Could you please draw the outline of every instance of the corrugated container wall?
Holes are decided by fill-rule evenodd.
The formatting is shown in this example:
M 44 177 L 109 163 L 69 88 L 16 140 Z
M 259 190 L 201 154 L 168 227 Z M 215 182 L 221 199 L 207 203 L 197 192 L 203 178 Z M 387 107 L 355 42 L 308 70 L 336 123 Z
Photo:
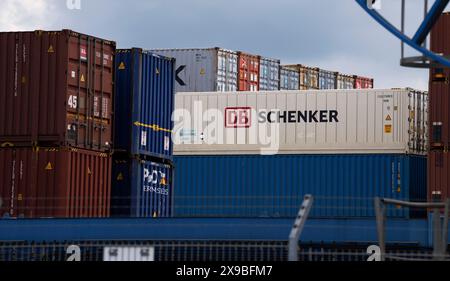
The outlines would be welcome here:
M 450 197 L 450 153 L 442 151 L 430 151 L 428 154 L 428 198 L 430 201 L 433 199 L 432 195 L 437 192 L 441 194 L 441 198 L 445 200 L 445 199 Z
M 374 80 L 371 78 L 363 77 L 354 75 L 354 88 L 357 89 L 367 89 L 374 88 Z
M 8 142 L 17 146 L 21 145 L 28 146 L 35 144 L 43 146 L 68 146 L 103 151 L 111 150 L 112 132 L 113 85 L 115 43 L 105 40 L 67 30 L 61 31 L 5 32 L 0 33 L 0 143 Z
M 38 150 L 30 148 L 2 148 L 0 152 L 0 195 L 3 200 L 3 206 L 0 210 L 0 216 L 32 218 L 54 217 L 59 218 L 102 217 L 109 217 L 110 211 L 111 179 L 111 157 L 104 153 L 75 149 L 43 148 Z
M 126 159 L 114 158 L 113 163 L 113 177 L 111 211 L 112 216 L 117 217 L 168 217 L 172 216 L 173 185 L 173 169 L 170 165 L 156 162 L 137 159 Z
M 172 153 L 171 132 L 173 125 L 171 118 L 174 105 L 175 60 L 135 48 L 124 50 L 118 50 L 116 58 L 116 94 L 115 123 L 116 132 L 115 137 L 115 151 L 123 151 L 133 155 L 147 155 L 162 158 L 171 158 Z
M 239 92 L 239 94 L 205 93 L 178 93 L 175 98 L 176 112 L 174 130 L 174 154 L 228 154 L 238 152 L 242 154 L 254 154 L 351 153 L 377 153 L 399 153 L 426 154 L 427 134 L 426 93 L 407 89 L 383 90 L 364 89 L 364 90 L 283 91 L 277 92 Z
M 336 76 L 335 72 L 322 69 L 319 69 L 319 89 L 336 89 Z
M 238 52 L 238 64 L 239 68 L 238 73 L 239 80 L 238 89 L 240 91 L 259 91 L 259 83 L 260 61 L 260 57 L 258 56 L 245 53 L 241 52 Z
M 280 90 L 299 90 L 299 82 L 300 76 L 298 71 L 287 67 L 281 66 L 280 69 Z
M 429 85 L 430 91 L 430 148 L 434 150 L 448 150 L 450 145 L 450 100 L 449 96 L 450 92 L 450 87 L 449 83 L 450 79 L 450 68 L 437 67 L 430 70 L 430 81 Z M 440 53 L 446 55 L 450 55 L 450 13 L 443 13 L 431 31 L 431 50 L 436 53 Z
M 352 76 L 343 74 L 336 72 L 336 83 L 337 89 L 353 89 L 354 87 L 354 77 Z
M 314 202 L 309 217 L 374 217 L 373 199 L 377 196 L 409 201 L 426 201 L 426 157 L 420 156 L 385 154 L 364 155 L 283 155 L 269 156 L 253 155 L 205 156 L 178 156 L 174 158 L 177 169 L 176 178 L 177 189 L 174 200 L 174 216 L 179 217 L 296 217 L 305 194 L 314 194 Z M 405 218 L 424 216 L 419 211 L 392 207 L 387 209 L 388 217 Z
M 264 91 L 275 91 L 279 90 L 280 84 L 280 60 L 273 59 L 264 57 L 260 57 L 260 67 L 259 86 L 259 90 Z
M 237 91 L 238 87 L 238 56 L 236 52 L 219 48 L 207 48 L 203 49 L 155 49 L 150 51 L 158 54 L 176 59 L 176 81 L 175 92 L 199 92 L 218 91 L 222 92 L 227 91 Z
M 319 68 L 308 67 L 303 65 L 297 64 L 295 65 L 288 65 L 288 67 L 298 70 L 300 74 L 299 80 L 300 82 L 299 90 L 304 90 L 319 89 Z

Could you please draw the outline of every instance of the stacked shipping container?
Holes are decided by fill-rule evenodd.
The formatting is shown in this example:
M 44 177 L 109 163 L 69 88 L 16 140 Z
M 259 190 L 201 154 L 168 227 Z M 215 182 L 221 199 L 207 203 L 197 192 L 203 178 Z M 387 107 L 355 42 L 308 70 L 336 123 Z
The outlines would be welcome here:
M 264 57 L 260 57 L 260 67 L 259 86 L 259 90 L 264 91 L 274 91 L 279 90 L 280 80 L 280 60 L 277 60 Z
M 428 196 L 431 201 L 433 198 L 433 194 L 440 194 L 442 199 L 444 200 L 450 197 L 450 157 L 449 153 L 450 139 L 450 97 L 449 99 L 450 89 L 449 83 L 450 77 L 450 69 L 443 67 L 430 68 L 430 79 L 429 83 L 430 95 L 430 124 L 429 128 L 430 138 L 430 151 L 428 157 Z M 447 56 L 450 55 L 450 13 L 443 13 L 431 31 L 431 51 Z
M 238 65 L 239 69 L 238 74 L 239 79 L 238 88 L 239 91 L 259 91 L 260 62 L 260 57 L 258 56 L 245 53 L 241 52 L 238 52 Z
M 353 78 L 354 78 L 354 89 L 369 89 L 374 87 L 374 83 L 372 78 L 369 78 L 355 75 Z
M 0 113 L 0 142 L 3 147 L 0 152 L 4 175 L 0 177 L 3 181 L 0 195 L 8 206 L 1 210 L 2 215 L 30 217 L 103 217 L 109 215 L 110 177 L 111 160 L 108 153 L 111 149 L 112 141 L 113 88 L 115 43 L 110 41 L 78 33 L 69 30 L 57 31 L 11 32 L 0 33 Z
M 246 93 L 231 95 L 216 93 L 181 93 L 176 96 L 176 109 L 185 109 L 174 128 L 175 137 L 174 160 L 178 170 L 175 180 L 177 187 L 174 202 L 175 216 L 296 216 L 303 194 L 310 193 L 316 196 L 312 217 L 358 217 L 373 216 L 373 196 L 386 196 L 407 200 L 426 201 L 426 145 L 426 134 L 415 132 L 426 132 L 426 94 L 408 89 L 392 90 L 298 91 Z M 395 210 L 389 214 L 394 217 L 410 217 L 418 214 L 407 210 Z M 194 113 L 198 114 L 197 123 L 191 119 Z M 201 118 L 207 111 L 209 118 Z M 210 117 L 216 109 L 215 118 Z
M 116 148 L 113 159 L 113 184 L 112 215 L 120 217 L 166 217 L 171 215 L 172 185 L 172 170 L 171 161 L 172 153 L 171 132 L 173 125 L 171 118 L 174 103 L 175 73 L 175 59 L 162 56 L 135 48 L 124 50 L 118 50 L 116 58 L 116 93 L 117 103 L 116 110 L 115 127 L 122 130 L 115 135 Z
M 336 81 L 336 89 L 353 89 L 354 87 L 354 78 L 353 76 L 342 74 L 337 72 L 335 73 Z
M 300 75 L 298 71 L 294 69 L 292 69 L 288 67 L 281 66 L 280 69 L 280 90 L 298 90 L 299 88 L 299 83 Z
M 221 92 L 226 91 L 236 91 L 238 88 L 238 56 L 237 52 L 232 51 L 220 48 L 209 48 L 204 49 L 155 49 L 150 51 L 168 57 L 176 58 L 176 81 L 175 92 L 198 92 L 217 91 Z

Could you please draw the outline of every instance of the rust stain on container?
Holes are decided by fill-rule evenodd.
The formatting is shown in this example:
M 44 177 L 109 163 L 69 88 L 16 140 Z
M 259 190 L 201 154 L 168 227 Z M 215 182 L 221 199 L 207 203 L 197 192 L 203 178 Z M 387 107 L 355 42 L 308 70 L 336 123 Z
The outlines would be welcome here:
M 238 88 L 239 91 L 259 91 L 260 62 L 260 57 L 258 56 L 245 53 L 241 52 L 238 52 L 238 67 L 239 65 L 238 75 L 239 79 Z
M 13 217 L 37 218 L 50 217 L 65 218 L 88 217 L 110 217 L 111 175 L 111 158 L 109 154 L 78 149 L 45 148 L 41 149 L 25 148 L 2 148 L 0 152 L 0 195 L 4 203 L 0 211 L 1 216 L 6 215 Z
M 10 142 L 15 145 L 30 145 L 36 143 L 47 146 L 70 146 L 87 149 L 106 151 L 110 149 L 112 131 L 111 126 L 113 103 L 113 87 L 115 42 L 77 33 L 69 30 L 58 31 L 8 32 L 0 32 L 0 143 Z

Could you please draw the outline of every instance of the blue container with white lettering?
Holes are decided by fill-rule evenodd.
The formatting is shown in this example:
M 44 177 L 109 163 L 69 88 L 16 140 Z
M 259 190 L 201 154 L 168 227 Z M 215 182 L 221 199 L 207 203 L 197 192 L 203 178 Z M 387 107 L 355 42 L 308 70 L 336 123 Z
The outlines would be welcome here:
M 179 217 L 296 217 L 305 194 L 313 194 L 314 200 L 310 215 L 315 218 L 337 218 L 374 217 L 374 197 L 383 197 L 409 201 L 427 201 L 426 180 L 426 157 L 406 154 L 351 154 L 283 155 L 218 155 L 174 156 L 174 163 L 177 170 L 175 179 L 177 191 L 174 197 L 174 216 Z M 425 216 L 420 210 L 390 206 L 387 210 L 387 217 L 406 218 Z
M 135 48 L 131 49 L 117 49 L 115 71 L 115 107 L 114 130 L 114 149 L 118 152 L 124 152 L 134 155 L 143 155 L 166 159 L 171 159 L 172 152 L 171 133 L 173 125 L 171 118 L 174 105 L 175 59 L 158 55 L 141 49 Z
M 119 157 L 113 157 L 111 204 L 111 216 L 116 217 L 172 217 L 173 181 L 173 167 L 169 164 L 134 158 L 123 159 Z

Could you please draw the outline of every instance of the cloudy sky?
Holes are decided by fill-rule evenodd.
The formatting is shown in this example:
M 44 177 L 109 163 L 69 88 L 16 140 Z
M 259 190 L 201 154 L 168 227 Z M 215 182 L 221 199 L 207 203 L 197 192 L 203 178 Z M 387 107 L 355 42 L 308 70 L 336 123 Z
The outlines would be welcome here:
M 128 0 L 81 0 L 81 9 L 69 9 L 66 0 L 2 0 L 2 8 L 0 12 L 0 30 L 69 29 L 116 41 L 119 48 L 138 47 L 145 48 L 221 47 L 248 52 L 281 59 L 282 63 L 302 63 L 342 72 L 374 77 L 376 88 L 411 87 L 427 90 L 427 71 L 400 67 L 400 42 L 377 24 L 352 0 Z M 415 30 L 423 13 L 423 0 L 407 0 L 407 29 L 411 32 Z M 395 24 L 400 23 L 400 0 L 383 0 L 381 13 Z

